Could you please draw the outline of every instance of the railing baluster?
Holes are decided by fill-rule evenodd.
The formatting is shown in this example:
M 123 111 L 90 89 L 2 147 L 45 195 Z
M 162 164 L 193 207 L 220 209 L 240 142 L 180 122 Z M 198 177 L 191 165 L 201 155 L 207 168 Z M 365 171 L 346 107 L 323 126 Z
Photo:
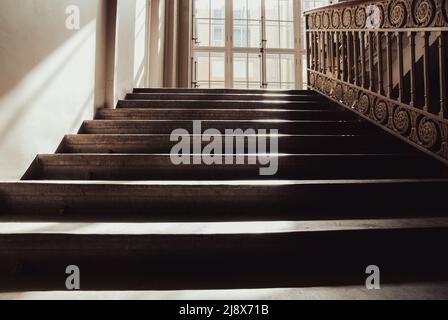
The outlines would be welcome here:
M 398 52 L 398 59 L 399 79 L 399 100 L 400 102 L 404 102 L 404 76 L 403 47 L 403 33 L 401 32 L 397 32 Z
M 315 34 L 315 70 L 318 71 L 319 71 L 319 35 L 317 31 Z
M 311 57 L 310 40 L 310 34 L 307 30 L 306 32 L 306 43 L 307 49 L 306 47 L 307 63 L 307 75 L 310 68 L 311 62 Z
M 359 35 L 357 32 L 353 32 L 352 39 L 353 37 L 354 51 L 354 83 L 355 85 L 359 85 L 359 68 L 358 64 L 359 60 Z
M 362 87 L 365 88 L 366 86 L 366 70 L 365 47 L 365 33 L 363 32 L 360 33 L 361 39 L 361 77 Z
M 347 32 L 347 46 L 348 64 L 348 81 L 349 83 L 353 83 L 353 64 L 352 45 L 352 41 L 351 32 Z
M 384 95 L 384 82 L 383 63 L 383 56 L 382 37 L 382 33 L 378 31 L 377 36 L 377 44 L 378 64 L 378 80 L 379 84 L 378 91 L 379 94 Z
M 315 45 L 316 49 L 315 48 L 316 54 L 316 71 L 320 71 L 320 46 L 319 42 L 320 42 L 319 36 L 319 32 L 316 32 L 316 41 Z
M 328 44 L 329 52 L 329 56 L 328 54 L 329 60 L 329 65 L 330 71 L 333 75 L 334 69 L 333 49 L 334 50 L 333 44 L 334 46 L 333 38 L 333 34 L 332 32 L 328 32 L 328 40 L 329 46 Z
M 415 39 L 415 32 L 411 32 L 410 35 L 410 44 L 411 58 L 410 63 L 411 67 L 410 80 L 411 83 L 410 88 L 410 98 L 411 96 L 410 104 L 411 106 L 415 106 L 416 102 L 416 68 L 415 64 L 416 62 L 415 55 L 416 57 L 415 46 L 416 48 Z
M 374 65 L 374 49 L 373 32 L 368 32 L 369 50 L 369 63 L 370 85 L 370 89 L 372 92 L 375 91 L 375 79 L 374 72 L 375 74 Z
M 320 32 L 319 36 L 320 42 L 320 52 L 319 50 L 320 58 L 320 68 L 319 70 L 322 74 L 324 71 L 324 45 L 323 40 L 324 42 L 323 36 L 323 32 Z
M 322 68 L 321 72 L 324 73 L 326 72 L 326 68 L 325 53 L 325 31 L 322 31 L 321 35 L 322 43 Z
M 446 79 L 447 73 L 446 75 L 447 70 L 446 69 L 446 43 L 445 34 L 444 32 L 440 32 L 439 37 L 439 61 L 440 67 L 439 71 L 440 77 L 439 83 L 440 81 L 440 110 L 439 114 L 441 118 L 445 118 L 446 98 L 447 90 L 446 85 L 447 87 Z
M 327 55 L 328 57 L 327 50 L 327 32 L 324 31 L 322 35 L 323 47 L 322 53 L 323 57 L 323 73 L 326 74 L 327 72 Z
M 388 32 L 386 36 L 387 42 L 386 41 L 387 51 L 387 65 L 388 85 L 388 97 L 392 99 L 393 87 L 393 71 L 392 50 L 392 33 Z
M 330 69 L 329 52 L 330 49 L 328 48 L 330 47 L 328 33 L 330 32 L 326 31 L 324 34 L 325 40 L 324 52 L 325 62 L 326 69 L 325 73 L 327 73 Z
M 325 41 L 324 32 L 321 32 L 321 72 L 324 73 L 325 73 Z
M 347 50 L 346 52 L 347 47 L 346 44 L 347 44 L 345 32 L 342 32 L 342 73 L 342 80 L 347 81 L 348 76 L 347 71 Z
M 430 88 L 429 80 L 430 78 L 430 64 L 429 37 L 430 36 L 429 32 L 424 32 L 423 36 L 424 38 L 424 61 L 423 65 L 424 71 L 424 111 L 428 112 L 429 108 L 430 100 L 430 92 L 429 94 Z
M 317 32 L 314 32 L 314 62 L 315 60 L 314 65 L 315 66 L 314 69 L 316 71 L 318 71 L 318 36 Z
M 328 31 L 326 32 L 325 33 L 326 45 L 326 49 L 325 51 L 326 55 L 326 59 L 325 59 L 327 67 L 327 72 L 329 72 L 331 67 L 330 60 L 331 45 L 330 44 L 330 32 Z
M 341 66 L 340 49 L 340 33 L 338 32 L 336 32 L 336 44 L 337 62 L 336 60 L 337 66 L 337 79 L 341 79 Z

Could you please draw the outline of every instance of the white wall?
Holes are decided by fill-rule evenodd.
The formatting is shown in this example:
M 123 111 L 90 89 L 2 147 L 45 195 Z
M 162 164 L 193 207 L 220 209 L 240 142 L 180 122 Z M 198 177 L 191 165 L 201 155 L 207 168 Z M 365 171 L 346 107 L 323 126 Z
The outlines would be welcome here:
M 96 93 L 95 79 L 98 83 L 102 82 L 101 77 L 95 77 L 95 71 L 97 32 L 97 16 L 101 16 L 104 0 L 1 0 L 0 7 L 0 180 L 15 180 L 20 178 L 34 158 L 39 153 L 53 153 L 65 134 L 74 133 L 78 130 L 83 120 L 93 118 L 95 101 L 103 101 L 104 88 L 100 88 Z M 65 25 L 66 17 L 65 9 L 70 5 L 78 5 L 81 13 L 81 29 L 77 31 L 68 30 Z
M 149 0 L 118 0 L 117 7 L 116 38 L 115 77 L 115 88 L 114 92 L 115 100 L 121 99 L 135 87 L 143 87 L 147 85 L 147 65 L 148 51 L 147 40 L 148 26 L 147 28 Z

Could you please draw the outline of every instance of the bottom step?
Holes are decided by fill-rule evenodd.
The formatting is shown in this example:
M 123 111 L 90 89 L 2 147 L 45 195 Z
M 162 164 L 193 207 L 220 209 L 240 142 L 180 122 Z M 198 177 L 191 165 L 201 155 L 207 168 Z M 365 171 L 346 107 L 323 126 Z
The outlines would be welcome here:
M 264 300 L 429 300 L 448 300 L 448 282 L 425 282 L 423 283 L 388 284 L 381 286 L 381 290 L 368 290 L 363 286 L 343 286 L 327 287 L 256 289 L 218 290 L 192 290 L 170 291 L 75 291 L 26 292 L 0 293 L 0 300 L 166 300 L 235 300 L 243 301 Z
M 65 290 L 66 266 L 73 265 L 80 267 L 82 290 L 167 290 L 268 288 L 352 285 L 363 285 L 366 277 L 365 270 L 368 265 L 377 265 L 380 269 L 382 283 L 387 284 L 421 281 L 448 281 L 448 259 L 441 244 L 448 242 L 448 219 L 396 219 L 392 220 L 360 220 L 263 223 L 247 223 L 241 225 L 216 224 L 210 230 L 206 224 L 186 225 L 173 224 L 162 227 L 156 224 L 143 225 L 131 224 L 53 225 L 53 231 L 43 224 L 0 224 L 0 290 L 5 292 L 28 291 Z M 231 233 L 227 232 L 233 228 L 238 231 Z

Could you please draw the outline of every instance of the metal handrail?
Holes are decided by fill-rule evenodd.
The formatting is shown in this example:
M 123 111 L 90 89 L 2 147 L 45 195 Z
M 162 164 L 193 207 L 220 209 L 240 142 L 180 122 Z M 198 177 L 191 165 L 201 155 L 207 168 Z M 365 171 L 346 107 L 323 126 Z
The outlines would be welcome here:
M 358 0 L 340 3 L 311 10 L 305 13 L 306 27 L 308 86 L 358 114 L 407 142 L 448 164 L 448 105 L 447 92 L 448 76 L 447 72 L 448 0 L 399 0 L 387 1 Z

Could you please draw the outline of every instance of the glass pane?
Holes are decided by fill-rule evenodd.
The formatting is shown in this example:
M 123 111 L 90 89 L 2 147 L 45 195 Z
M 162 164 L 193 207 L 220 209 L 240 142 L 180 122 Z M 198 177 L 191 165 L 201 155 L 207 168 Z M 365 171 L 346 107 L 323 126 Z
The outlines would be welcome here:
M 261 0 L 233 0 L 234 40 L 234 47 L 244 47 L 257 48 L 260 46 L 261 38 Z
M 261 23 L 257 21 L 251 21 L 249 22 L 248 33 L 248 47 L 253 48 L 259 48 L 261 45 Z
M 208 52 L 198 52 L 195 54 L 196 68 L 196 80 L 200 82 L 206 81 L 207 83 L 209 80 L 209 56 Z
M 284 48 L 293 49 L 294 47 L 294 23 L 292 22 L 281 22 L 280 25 L 280 48 Z
M 243 20 L 236 20 L 235 19 L 233 29 L 234 27 L 234 34 L 233 43 L 234 47 L 247 47 L 247 33 L 248 35 L 247 28 L 247 22 Z
M 234 54 L 233 63 L 233 78 L 235 82 L 247 82 L 247 54 L 243 53 L 236 53 Z
M 210 8 L 209 9 L 210 0 L 195 0 L 195 14 L 196 18 L 209 18 Z M 217 0 L 212 0 L 215 1 Z
M 233 56 L 234 69 L 233 74 L 234 83 L 234 87 L 245 87 L 243 88 L 254 87 L 259 88 L 261 80 L 261 60 L 259 54 L 235 53 Z
M 266 3 L 266 19 L 269 20 L 279 20 L 279 0 L 267 0 Z
M 214 82 L 219 81 L 225 82 L 225 53 L 213 52 L 210 55 L 210 81 Z
M 209 46 L 210 33 L 210 29 L 209 20 L 200 19 L 196 19 L 196 33 L 198 40 L 199 43 L 196 45 L 201 46 Z
M 293 0 L 279 0 L 279 16 L 280 20 L 285 21 L 294 21 L 293 13 L 294 11 Z
M 248 19 L 256 20 L 260 20 L 261 18 L 261 0 L 248 0 Z
M 259 84 L 260 84 L 261 76 L 261 60 L 259 55 L 257 54 L 249 54 L 248 57 L 248 81 L 251 82 L 255 82 Z
M 266 57 L 266 76 L 268 84 L 275 83 L 279 83 L 280 81 L 280 62 L 279 55 L 277 54 L 268 54 Z
M 281 55 L 281 82 L 284 83 L 294 83 L 295 81 L 295 61 L 294 55 Z
M 247 19 L 247 0 L 234 0 L 233 3 L 233 19 Z
M 224 47 L 225 45 L 225 30 L 224 21 L 222 20 L 212 20 L 212 26 L 211 24 L 212 31 L 212 35 L 211 46 L 218 47 Z
M 277 22 L 266 22 L 266 33 L 267 47 L 270 48 L 279 48 L 280 45 L 279 40 L 279 23 Z
M 224 19 L 225 17 L 225 0 L 211 0 L 211 12 L 212 18 L 219 19 Z

